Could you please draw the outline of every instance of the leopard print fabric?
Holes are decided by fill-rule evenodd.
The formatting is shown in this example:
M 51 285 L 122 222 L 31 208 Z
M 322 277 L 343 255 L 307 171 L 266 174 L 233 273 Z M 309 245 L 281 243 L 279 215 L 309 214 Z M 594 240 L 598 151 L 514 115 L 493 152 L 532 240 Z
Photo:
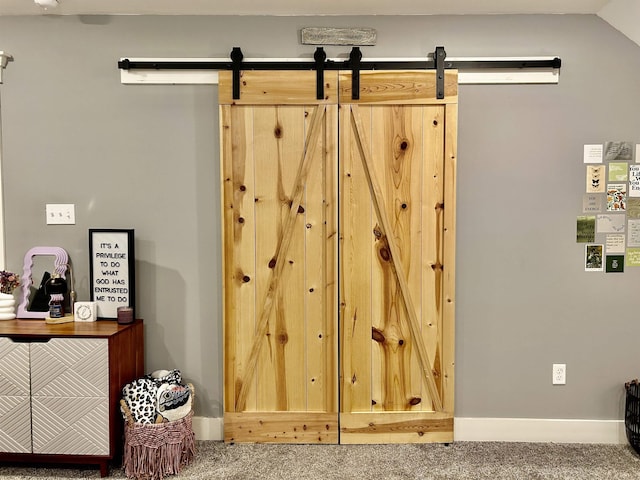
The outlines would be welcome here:
M 146 378 L 140 378 L 124 386 L 122 390 L 122 396 L 130 412 L 135 423 L 150 424 L 155 423 L 157 413 L 156 409 L 157 385 L 153 380 Z
M 179 370 L 159 370 L 129 383 L 122 388 L 122 397 L 128 408 L 135 423 L 152 424 L 169 417 L 160 405 L 168 393 L 166 386 L 183 386 L 181 373 Z M 182 392 L 180 388 L 170 390 L 175 397 L 176 392 L 180 393 L 179 398 L 180 402 L 170 407 L 175 408 L 188 404 L 188 411 L 191 407 L 189 390 L 186 386 L 186 392 Z M 180 419 L 185 414 L 181 409 L 173 413 Z M 122 410 L 123 418 L 126 418 Z M 173 399 L 171 403 L 177 401 Z

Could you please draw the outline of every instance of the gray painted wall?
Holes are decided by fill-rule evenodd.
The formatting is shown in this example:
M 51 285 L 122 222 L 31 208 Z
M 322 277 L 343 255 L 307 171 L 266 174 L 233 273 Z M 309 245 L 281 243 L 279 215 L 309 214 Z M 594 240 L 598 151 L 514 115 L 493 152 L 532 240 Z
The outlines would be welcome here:
M 14 56 L 1 85 L 7 268 L 21 271 L 24 253 L 34 245 L 54 245 L 66 248 L 74 263 L 79 300 L 88 300 L 88 228 L 136 228 L 138 315 L 145 319 L 147 370 L 178 367 L 198 388 L 196 415 L 213 417 L 222 415 L 221 294 L 217 90 L 210 86 L 121 86 L 116 62 L 121 57 L 226 57 L 233 46 L 241 46 L 246 57 L 310 57 L 314 48 L 297 44 L 302 26 L 372 27 L 378 30 L 378 46 L 362 48 L 365 57 L 421 56 L 444 44 L 449 56 L 506 56 L 559 55 L 563 62 L 560 85 L 460 86 L 459 126 L 456 415 L 466 417 L 503 417 L 621 419 L 623 410 L 623 382 L 640 375 L 640 320 L 636 306 L 640 269 L 629 269 L 623 274 L 588 274 L 583 271 L 583 245 L 575 243 L 575 221 L 581 210 L 585 180 L 582 145 L 620 139 L 640 143 L 640 57 L 638 47 L 595 16 L 339 17 L 0 17 L 0 48 Z M 75 203 L 77 222 L 75 226 L 45 226 L 44 203 Z M 567 363 L 567 386 L 551 386 L 551 364 Z M 329 57 L 349 52 L 347 47 L 329 47 Z

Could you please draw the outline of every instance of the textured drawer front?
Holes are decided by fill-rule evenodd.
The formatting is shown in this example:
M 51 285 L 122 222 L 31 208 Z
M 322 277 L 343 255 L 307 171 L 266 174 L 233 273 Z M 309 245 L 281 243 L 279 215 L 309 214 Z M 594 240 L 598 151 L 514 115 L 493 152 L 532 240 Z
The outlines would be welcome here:
M 2 395 L 0 398 L 0 452 L 23 453 L 31 453 L 32 449 L 31 424 L 31 406 L 29 397 L 15 397 Z
M 90 455 L 109 455 L 109 417 L 108 404 L 109 382 L 108 359 L 108 339 L 83 339 L 62 338 L 53 339 L 46 343 L 31 343 L 32 430 L 34 453 Z
M 33 397 L 39 396 L 56 397 L 87 397 L 108 396 L 109 379 L 108 362 L 108 339 L 90 339 L 56 338 L 44 343 L 31 343 L 31 393 Z
M 99 455 L 109 455 L 108 404 L 108 398 L 75 397 L 54 398 L 44 397 L 34 397 L 32 401 L 33 453 L 54 454 Z
M 2 337 L 0 341 L 0 452 L 31 453 L 31 423 L 29 365 L 29 345 L 24 343 L 15 343 L 8 338 Z
M 29 344 L 25 343 L 17 343 L 3 336 L 0 340 L 0 396 L 8 395 L 11 396 L 30 396 L 29 351 Z

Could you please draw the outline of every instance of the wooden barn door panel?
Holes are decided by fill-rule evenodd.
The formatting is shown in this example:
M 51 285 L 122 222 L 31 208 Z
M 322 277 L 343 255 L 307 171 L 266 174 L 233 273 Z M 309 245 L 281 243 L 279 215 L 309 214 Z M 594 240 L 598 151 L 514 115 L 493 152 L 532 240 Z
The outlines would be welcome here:
M 360 101 L 351 101 L 351 73 L 325 72 L 325 99 L 315 101 L 315 72 L 242 72 L 240 100 L 231 99 L 231 72 L 220 72 L 223 205 L 225 405 L 225 441 L 325 443 L 452 442 L 453 438 L 455 171 L 457 76 L 446 71 L 444 100 L 435 100 L 435 72 L 360 72 Z
M 396 72 L 392 75 L 361 72 L 361 99 L 354 103 L 343 90 L 350 86 L 350 74 L 340 74 L 340 197 L 341 372 L 340 443 L 449 442 L 453 440 L 454 333 L 453 312 L 455 216 L 455 152 L 456 110 L 455 73 L 447 77 L 445 101 L 435 99 L 434 72 Z
M 284 84 L 281 78 L 266 79 L 248 72 L 243 77 L 242 101 L 226 101 L 223 90 L 230 82 L 221 81 L 221 130 L 224 228 L 225 340 L 225 441 L 338 443 L 337 385 L 337 204 L 337 105 L 317 101 L 303 89 L 304 97 L 282 99 L 278 93 Z M 311 72 L 292 73 L 285 84 L 311 85 L 315 95 L 315 74 Z M 257 87 L 261 94 L 252 94 Z

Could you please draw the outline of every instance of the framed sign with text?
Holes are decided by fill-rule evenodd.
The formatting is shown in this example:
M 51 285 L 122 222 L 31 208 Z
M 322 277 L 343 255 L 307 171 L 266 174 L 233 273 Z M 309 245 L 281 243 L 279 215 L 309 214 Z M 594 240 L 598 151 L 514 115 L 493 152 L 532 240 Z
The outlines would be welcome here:
M 95 301 L 97 305 L 97 317 L 101 319 L 117 319 L 117 307 L 129 307 L 133 309 L 135 319 L 135 270 L 134 229 L 89 229 L 90 275 L 91 301 Z

